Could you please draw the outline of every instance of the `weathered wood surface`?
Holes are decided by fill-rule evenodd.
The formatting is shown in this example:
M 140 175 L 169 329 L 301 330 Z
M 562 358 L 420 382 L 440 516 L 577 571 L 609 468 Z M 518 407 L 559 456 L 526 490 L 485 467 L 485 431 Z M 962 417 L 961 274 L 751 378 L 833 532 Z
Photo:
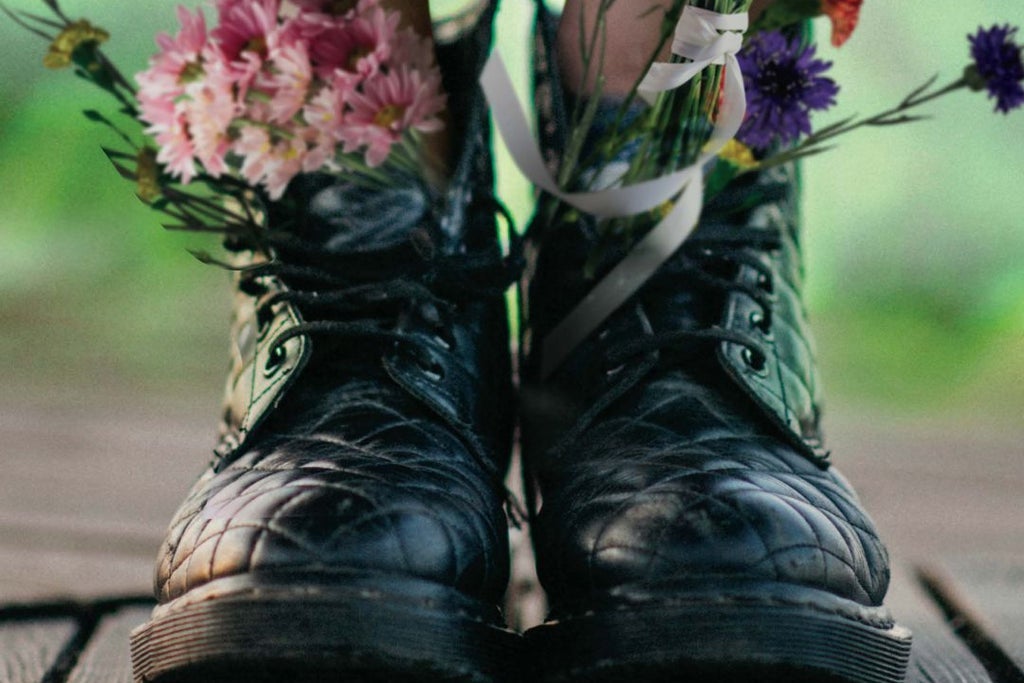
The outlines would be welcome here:
M 907 565 L 897 564 L 887 602 L 900 623 L 910 628 L 914 634 L 911 664 L 907 677 L 908 683 L 1001 683 L 992 680 L 984 666 L 955 634 L 941 609 L 933 601 L 917 580 L 915 569 Z
M 129 637 L 131 630 L 145 622 L 149 617 L 152 608 L 135 606 L 124 608 L 105 617 L 98 625 L 87 646 L 79 658 L 68 679 L 68 683 L 131 683 L 132 679 L 129 657 Z
M 40 618 L 38 619 L 26 619 L 0 620 L 0 680 L 4 683 L 39 683 L 48 672 L 55 667 L 60 656 L 75 635 L 77 628 L 76 621 L 66 618 Z
M 933 564 L 923 567 L 920 572 L 921 582 L 954 626 L 957 635 L 975 651 L 997 680 L 1009 683 L 1024 683 L 1024 562 L 1007 563 L 994 561 L 989 558 L 976 558 L 939 565 Z
M 148 608 L 122 607 L 110 612 L 68 611 L 64 618 L 49 612 L 40 619 L 12 618 L 1 606 L 38 600 L 75 600 L 86 605 L 101 596 L 148 593 L 154 558 L 169 518 L 209 456 L 217 405 L 215 390 L 199 394 L 192 404 L 155 405 L 121 396 L 106 396 L 103 404 L 52 407 L 44 401 L 18 404 L 0 396 L 0 445 L 4 467 L 0 483 L 0 683 L 128 681 L 127 633 L 144 619 Z M 934 422 L 903 423 L 848 415 L 832 421 L 830 439 L 837 465 L 853 482 L 893 550 L 897 568 L 890 603 L 901 620 L 917 632 L 910 683 L 1020 683 L 1018 668 L 998 670 L 995 676 L 969 649 L 961 623 L 950 625 L 941 606 L 919 586 L 914 567 L 924 564 L 940 567 L 959 596 L 1019 668 L 1024 647 L 1024 516 L 1016 512 L 1024 485 L 1024 434 Z M 527 554 L 516 557 L 517 585 L 526 592 L 536 586 Z M 543 608 L 535 601 L 518 611 L 519 625 L 526 628 L 542 618 Z M 526 549 L 527 537 L 515 531 L 514 544 Z M 970 565 L 965 559 L 981 555 L 986 559 Z

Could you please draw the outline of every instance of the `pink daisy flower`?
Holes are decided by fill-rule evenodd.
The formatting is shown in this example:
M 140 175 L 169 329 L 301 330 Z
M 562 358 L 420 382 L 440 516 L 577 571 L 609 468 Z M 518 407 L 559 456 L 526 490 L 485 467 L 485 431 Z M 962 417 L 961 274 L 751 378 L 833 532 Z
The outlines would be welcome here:
M 271 53 L 289 40 L 297 37 L 291 23 L 280 24 L 278 18 L 281 0 L 220 0 L 217 5 L 219 12 L 219 26 L 210 33 L 229 62 L 245 64 L 254 61 L 261 63 L 269 57 Z
M 159 150 L 156 161 L 163 166 L 171 176 L 181 179 L 181 183 L 188 184 L 196 176 L 195 157 L 195 151 L 184 112 L 175 112 L 168 120 L 155 122 L 145 131 L 154 137 Z
M 335 159 L 336 155 L 337 145 L 335 138 L 320 131 L 313 127 L 307 127 L 302 130 L 307 149 L 302 165 L 302 171 L 306 173 L 313 173 L 328 170 L 337 172 L 340 168 Z
M 299 42 L 293 45 L 286 45 L 275 51 L 257 76 L 253 87 L 271 98 L 266 109 L 269 122 L 286 123 L 295 117 L 302 109 L 305 104 L 313 82 L 313 72 L 306 46 Z
M 229 170 L 225 157 L 231 147 L 231 126 L 241 113 L 241 108 L 236 100 L 233 75 L 224 64 L 212 64 L 205 78 L 186 87 L 186 97 L 179 104 L 185 112 L 188 123 L 188 131 L 192 139 L 195 155 L 208 173 L 216 178 Z
M 433 41 L 429 38 L 420 36 L 416 31 L 410 28 L 406 28 L 397 32 L 395 37 L 391 55 L 392 63 L 405 65 L 424 72 L 434 69 L 436 60 Z
M 441 93 L 440 76 L 436 71 L 425 74 L 404 65 L 385 74 L 381 73 L 365 82 L 361 91 L 353 93 L 350 98 L 351 111 L 346 120 L 352 127 L 342 132 L 347 152 L 366 145 L 366 161 L 371 166 L 378 166 L 386 160 L 392 145 L 399 141 L 406 131 L 411 130 L 428 133 L 442 129 L 443 124 L 439 116 L 446 106 L 446 97 Z
M 306 142 L 298 135 L 283 136 L 279 139 L 274 139 L 264 127 L 248 125 L 242 128 L 232 150 L 236 154 L 244 158 L 240 171 L 243 177 L 253 186 L 261 185 L 266 189 L 271 200 L 280 199 L 291 180 L 303 170 L 303 163 L 307 153 Z
M 142 120 L 152 125 L 160 121 L 165 122 L 174 115 L 174 101 L 181 96 L 187 84 L 204 76 L 204 51 L 208 44 L 207 29 L 204 14 L 198 9 L 194 15 L 183 7 L 179 7 L 177 13 L 182 29 L 175 38 L 164 32 L 157 36 L 156 41 L 160 50 L 150 61 L 150 68 L 135 76 L 140 88 L 138 94 Z
M 339 140 L 338 132 L 344 124 L 345 114 L 345 93 L 329 85 L 322 88 L 313 96 L 305 106 L 302 113 L 303 120 L 312 128 L 332 140 Z
M 318 75 L 325 80 L 335 77 L 348 77 L 356 83 L 378 71 L 381 65 L 388 61 L 400 18 L 398 13 L 388 13 L 376 6 L 369 6 L 366 12 L 346 22 L 334 22 L 311 38 L 310 53 Z

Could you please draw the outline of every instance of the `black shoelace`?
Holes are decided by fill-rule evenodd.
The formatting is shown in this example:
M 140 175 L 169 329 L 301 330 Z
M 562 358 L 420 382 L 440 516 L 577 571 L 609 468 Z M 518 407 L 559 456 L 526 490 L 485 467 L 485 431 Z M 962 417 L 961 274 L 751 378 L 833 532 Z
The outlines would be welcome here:
M 263 333 L 273 316 L 273 308 L 280 303 L 292 303 L 302 312 L 304 321 L 280 332 L 271 342 L 271 362 L 281 359 L 285 342 L 299 336 L 326 336 L 358 342 L 404 345 L 415 353 L 424 340 L 396 327 L 396 319 L 412 305 L 434 334 L 433 341 L 444 350 L 450 350 L 454 343 L 450 333 L 451 317 L 461 301 L 502 296 L 521 271 L 521 258 L 517 245 L 513 244 L 508 256 L 501 255 L 496 248 L 451 254 L 440 254 L 406 245 L 386 253 L 362 254 L 324 254 L 319 246 L 289 237 L 275 239 L 272 245 L 277 253 L 298 254 L 297 258 L 279 259 L 246 268 L 241 273 L 240 286 L 243 291 L 258 297 L 268 293 L 260 279 L 269 276 L 281 278 L 289 287 L 260 301 L 256 313 L 259 332 Z
M 646 285 L 647 292 L 664 287 L 668 291 L 678 291 L 681 286 L 689 286 L 707 294 L 725 296 L 738 291 L 750 297 L 762 310 L 751 319 L 750 333 L 718 326 L 685 328 L 663 332 L 614 344 L 608 349 L 607 356 L 610 363 L 620 365 L 632 357 L 654 351 L 673 350 L 683 355 L 692 355 L 695 341 L 698 347 L 703 343 L 729 342 L 744 346 L 746 362 L 756 371 L 764 369 L 768 357 L 764 342 L 771 330 L 774 299 L 773 272 L 754 252 L 781 248 L 782 239 L 778 229 L 727 226 L 720 229 L 704 229 L 690 238 L 678 253 Z M 756 285 L 743 282 L 734 276 L 741 265 L 753 269 L 758 275 Z

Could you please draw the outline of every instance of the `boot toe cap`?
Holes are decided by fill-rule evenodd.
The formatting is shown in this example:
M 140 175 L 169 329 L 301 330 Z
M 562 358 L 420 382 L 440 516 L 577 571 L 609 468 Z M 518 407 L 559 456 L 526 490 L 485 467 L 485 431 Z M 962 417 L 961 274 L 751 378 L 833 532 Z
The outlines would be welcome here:
M 161 601 L 169 601 L 198 586 L 226 576 L 280 569 L 295 569 L 328 573 L 342 571 L 393 574 L 430 580 L 475 594 L 498 592 L 503 583 L 499 570 L 508 563 L 490 556 L 504 546 L 496 538 L 504 531 L 503 514 L 484 489 L 451 485 L 460 473 L 436 464 L 428 470 L 382 458 L 370 464 L 343 449 L 331 459 L 299 457 L 282 451 L 249 454 L 220 472 L 208 471 L 197 483 L 172 524 L 157 567 L 156 588 Z
M 866 605 L 880 605 L 888 583 L 888 563 L 885 548 L 853 493 L 837 474 L 804 465 L 798 455 L 781 453 L 777 443 L 763 443 L 757 439 L 732 437 L 677 444 L 669 449 L 653 449 L 643 457 L 622 457 L 608 441 L 596 449 L 609 449 L 607 460 L 592 456 L 562 479 L 565 488 L 549 499 L 538 520 L 542 579 L 561 585 L 553 592 L 587 601 L 585 594 L 606 592 L 624 585 L 735 579 L 739 578 L 798 584 L 819 588 Z M 643 449 L 634 443 L 618 445 L 625 449 Z

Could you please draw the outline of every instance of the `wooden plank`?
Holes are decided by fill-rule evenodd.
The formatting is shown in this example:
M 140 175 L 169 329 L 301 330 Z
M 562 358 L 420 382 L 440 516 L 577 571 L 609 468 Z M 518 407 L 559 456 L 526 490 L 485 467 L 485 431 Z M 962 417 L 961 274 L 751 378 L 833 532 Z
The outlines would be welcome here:
M 997 674 L 1000 679 L 1016 683 L 1024 682 L 1024 561 L 1020 558 L 966 558 L 923 569 L 922 577 L 935 598 L 943 607 L 947 614 L 958 621 L 960 634 Z
M 132 683 L 132 679 L 129 652 L 129 638 L 131 630 L 148 620 L 152 607 L 137 607 L 125 608 L 104 617 L 98 625 L 88 645 L 79 658 L 68 679 L 68 683 Z
M 859 415 L 839 410 L 825 425 L 835 465 L 850 479 L 890 548 L 906 559 L 919 560 L 947 557 L 952 550 L 965 556 L 998 552 L 1024 558 L 1024 515 L 1012 513 L 1020 507 L 1020 493 L 1024 488 L 1024 428 L 992 428 L 988 425 L 930 418 L 916 420 L 875 415 Z
M 135 594 L 143 596 L 151 593 L 153 569 L 157 546 L 145 556 L 106 553 L 101 545 L 92 553 L 75 550 L 43 549 L 12 547 L 0 541 L 0 602 L 17 602 L 24 603 L 41 600 L 51 601 L 63 599 L 84 602 L 111 595 Z
M 47 618 L 49 619 L 27 620 L 23 619 L 0 621 L 0 680 L 4 683 L 39 683 L 54 666 L 60 656 L 72 640 L 77 632 L 77 622 L 69 618 Z
M 51 410 L 0 404 L 0 448 L 3 452 L 4 476 L 0 478 L 0 603 L 68 598 L 83 602 L 111 594 L 148 593 L 151 589 L 153 566 L 169 520 L 191 484 L 210 457 L 215 411 L 198 404 L 196 412 L 179 410 L 163 415 L 156 410 L 127 406 L 117 410 Z
M 917 581 L 911 568 L 898 564 L 893 570 L 893 579 L 887 603 L 896 616 L 898 621 L 912 630 L 914 637 L 907 683 L 993 683 L 986 669 L 965 644 L 955 635 L 951 626 L 939 607 L 935 604 Z

